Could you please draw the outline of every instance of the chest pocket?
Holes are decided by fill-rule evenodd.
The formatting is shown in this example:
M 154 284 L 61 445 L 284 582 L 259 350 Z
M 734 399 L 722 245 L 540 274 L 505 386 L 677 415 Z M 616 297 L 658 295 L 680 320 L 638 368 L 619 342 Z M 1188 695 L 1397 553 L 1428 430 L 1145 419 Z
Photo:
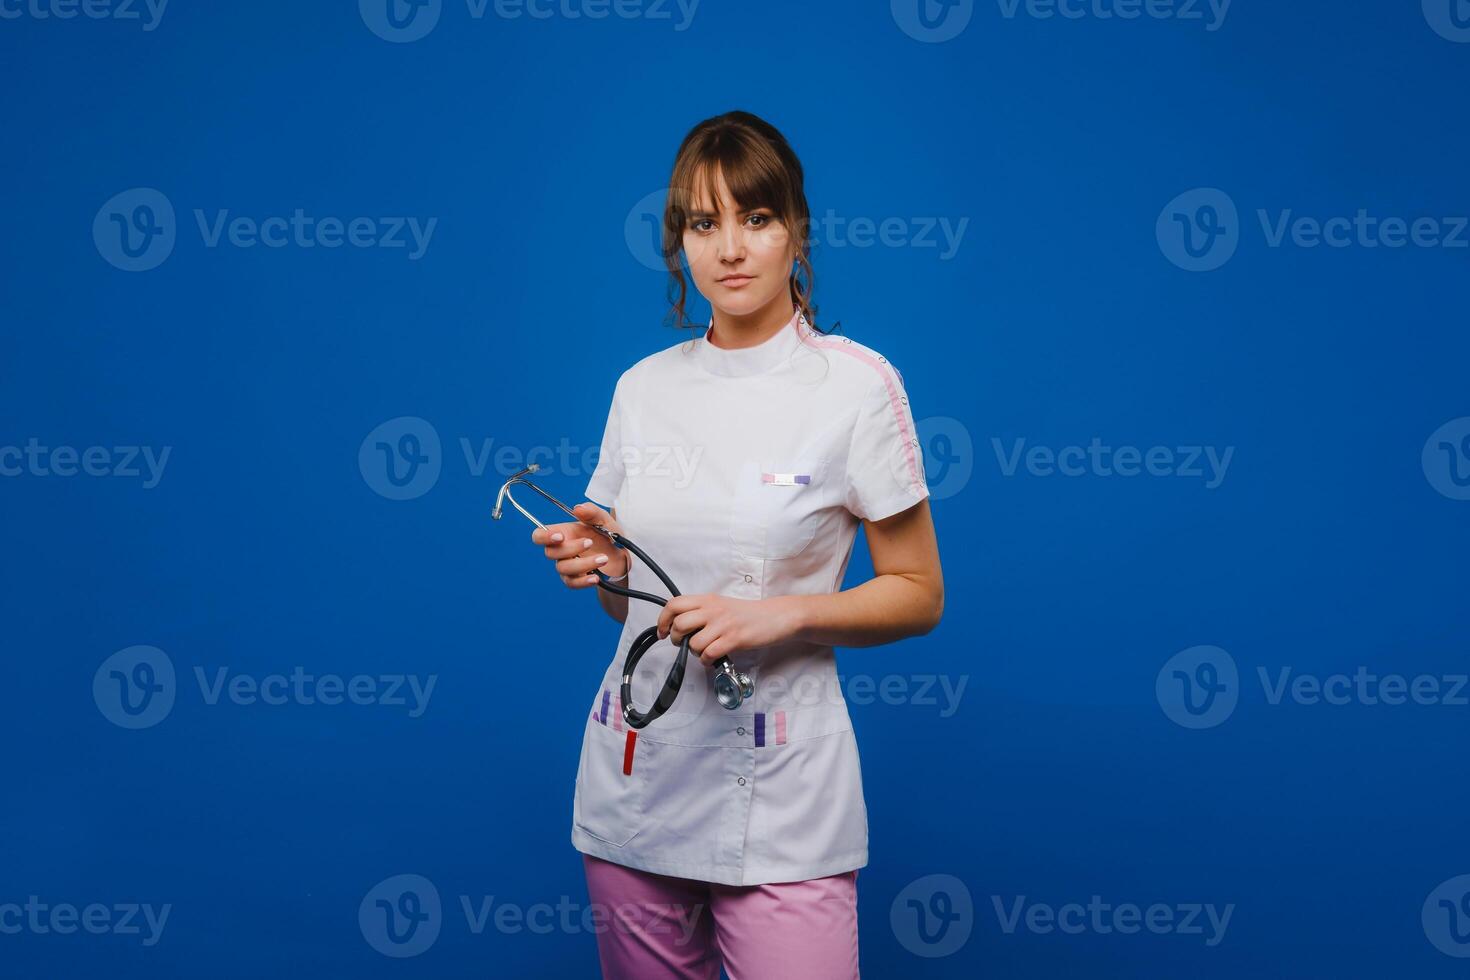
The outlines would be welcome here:
M 761 458 L 743 467 L 732 496 L 730 536 L 736 554 L 759 559 L 783 559 L 798 555 L 810 545 L 820 522 L 820 513 L 830 489 L 827 485 L 829 465 L 826 457 L 815 455 Z

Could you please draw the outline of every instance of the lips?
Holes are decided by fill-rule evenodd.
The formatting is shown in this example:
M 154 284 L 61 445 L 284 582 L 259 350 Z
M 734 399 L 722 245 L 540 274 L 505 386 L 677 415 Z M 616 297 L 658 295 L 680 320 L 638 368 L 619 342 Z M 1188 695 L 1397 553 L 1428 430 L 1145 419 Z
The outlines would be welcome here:
M 752 281 L 753 276 L 737 275 L 723 278 L 718 281 L 729 288 L 738 288 Z

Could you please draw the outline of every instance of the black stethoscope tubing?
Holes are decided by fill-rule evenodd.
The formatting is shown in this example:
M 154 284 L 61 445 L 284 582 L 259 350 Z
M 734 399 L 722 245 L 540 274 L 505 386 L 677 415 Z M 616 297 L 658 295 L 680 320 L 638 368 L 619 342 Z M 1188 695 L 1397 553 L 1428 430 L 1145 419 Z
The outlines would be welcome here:
M 683 682 L 692 640 L 698 629 L 684 636 L 679 647 L 679 652 L 652 707 L 648 712 L 640 712 L 633 705 L 631 690 L 632 677 L 644 654 L 660 639 L 655 625 L 645 629 L 634 639 L 624 660 L 620 689 L 621 708 L 624 719 L 631 729 L 641 729 L 671 709 Z M 517 484 L 527 486 L 550 501 L 577 521 L 607 537 L 616 547 L 629 551 L 640 559 L 663 583 L 673 598 L 682 594 L 664 570 L 635 543 L 621 534 L 603 526 L 584 522 L 567 506 L 523 476 L 538 471 L 539 465 L 534 463 L 517 473 L 501 487 L 491 517 L 500 519 L 502 499 L 509 499 L 514 507 L 539 527 L 547 527 L 518 504 L 509 493 L 509 488 Z M 713 681 L 718 699 L 723 707 L 733 710 L 753 694 L 753 686 L 748 675 L 735 669 L 727 657 L 721 657 L 712 665 L 716 671 Z M 599 587 L 619 595 L 666 606 L 669 600 L 660 596 L 619 586 L 600 569 L 595 569 Z

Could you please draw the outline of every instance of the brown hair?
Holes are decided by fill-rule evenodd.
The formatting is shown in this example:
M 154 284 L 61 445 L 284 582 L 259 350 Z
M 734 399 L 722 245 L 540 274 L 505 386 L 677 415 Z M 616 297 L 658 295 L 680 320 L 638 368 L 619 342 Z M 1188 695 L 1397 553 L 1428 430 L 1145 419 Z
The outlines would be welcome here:
M 804 191 L 803 167 L 783 135 L 766 121 L 746 111 L 735 110 L 701 121 L 686 135 L 675 157 L 663 218 L 662 251 L 671 276 L 667 296 L 671 309 L 666 320 L 678 328 L 701 326 L 688 321 L 685 306 L 688 290 L 680 257 L 685 229 L 700 187 L 717 207 L 716 172 L 722 173 L 738 207 L 746 208 L 769 207 L 798 244 L 797 270 L 789 276 L 790 299 L 816 333 L 825 333 L 816 325 L 816 307 L 812 302 L 814 279 L 808 235 L 810 214 Z

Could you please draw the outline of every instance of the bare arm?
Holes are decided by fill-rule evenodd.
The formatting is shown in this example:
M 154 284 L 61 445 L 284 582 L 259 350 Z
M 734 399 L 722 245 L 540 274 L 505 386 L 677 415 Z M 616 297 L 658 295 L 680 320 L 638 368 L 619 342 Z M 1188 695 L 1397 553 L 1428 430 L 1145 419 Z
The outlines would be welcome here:
M 784 609 L 795 624 L 793 638 L 824 645 L 858 647 L 878 645 L 930 632 L 941 620 L 944 602 L 943 578 L 928 498 L 916 505 L 877 522 L 863 522 L 875 571 L 873 578 L 853 588 L 826 595 L 783 596 L 767 600 Z

